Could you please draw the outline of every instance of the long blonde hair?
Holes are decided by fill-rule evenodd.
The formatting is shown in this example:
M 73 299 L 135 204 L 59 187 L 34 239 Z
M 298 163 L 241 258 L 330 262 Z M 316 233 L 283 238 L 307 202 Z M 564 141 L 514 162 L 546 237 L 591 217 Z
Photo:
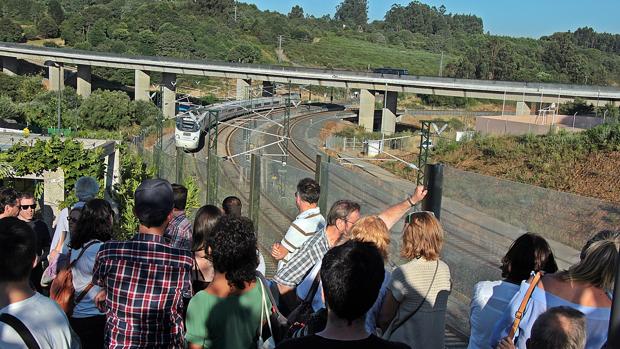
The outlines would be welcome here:
M 377 216 L 368 216 L 360 219 L 354 224 L 350 231 L 349 236 L 350 239 L 360 241 L 374 243 L 384 259 L 387 259 L 390 240 L 388 228 L 383 220 Z
M 604 290 L 611 290 L 613 289 L 620 248 L 620 237 L 614 237 L 607 239 L 592 243 L 585 251 L 585 256 L 580 262 L 572 266 L 566 271 L 559 273 L 560 278 L 565 281 L 574 281 L 585 282 Z

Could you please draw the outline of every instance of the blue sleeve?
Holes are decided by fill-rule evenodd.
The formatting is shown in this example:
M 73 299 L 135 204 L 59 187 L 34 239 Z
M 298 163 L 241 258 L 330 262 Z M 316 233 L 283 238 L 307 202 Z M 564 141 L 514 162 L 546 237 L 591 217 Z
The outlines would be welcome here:
M 516 312 L 524 296 L 520 291 L 514 295 L 507 308 L 504 312 L 502 316 L 496 324 L 492 333 L 489 344 L 492 348 L 496 348 L 499 341 L 503 338 L 507 336 L 514 321 Z

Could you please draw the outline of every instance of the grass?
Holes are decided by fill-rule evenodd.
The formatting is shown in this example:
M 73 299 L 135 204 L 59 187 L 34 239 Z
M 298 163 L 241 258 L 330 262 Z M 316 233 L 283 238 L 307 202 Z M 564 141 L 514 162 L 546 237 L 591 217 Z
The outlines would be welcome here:
M 306 66 L 327 67 L 355 70 L 363 70 L 384 67 L 404 68 L 409 70 L 410 75 L 423 75 L 434 76 L 438 74 L 441 55 L 421 50 L 414 50 L 401 47 L 375 43 L 348 37 L 344 37 L 333 35 L 329 35 L 315 40 L 311 43 L 303 42 L 295 42 L 287 45 L 285 52 L 292 62 Z M 444 56 L 444 66 L 454 58 L 448 56 Z

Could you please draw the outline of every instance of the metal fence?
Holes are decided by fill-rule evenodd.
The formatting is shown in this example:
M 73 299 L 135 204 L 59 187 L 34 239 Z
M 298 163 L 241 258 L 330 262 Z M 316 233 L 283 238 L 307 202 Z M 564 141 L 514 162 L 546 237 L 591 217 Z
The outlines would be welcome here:
M 620 206 L 611 203 L 485 176 L 448 167 L 444 171 L 444 196 L 442 208 L 442 221 L 446 234 L 442 257 L 451 268 L 453 290 L 449 299 L 447 323 L 450 329 L 465 336 L 469 334 L 469 306 L 475 282 L 486 280 L 497 280 L 501 278 L 499 267 L 501 259 L 514 239 L 526 231 L 537 232 L 549 240 L 561 268 L 567 267 L 577 259 L 578 251 L 586 239 L 600 229 L 620 229 Z M 259 246 L 268 266 L 268 274 L 274 274 L 276 263 L 270 256 L 270 245 L 280 240 L 297 213 L 294 203 L 295 186 L 300 179 L 315 176 L 315 172 L 296 168 L 271 158 L 256 156 L 254 169 L 251 161 L 241 157 L 235 162 L 218 158 L 214 162 L 217 167 L 217 192 L 208 200 L 217 204 L 228 195 L 236 195 L 243 201 L 243 214 L 257 217 Z M 376 214 L 390 205 L 399 202 L 414 189 L 414 184 L 403 180 L 383 180 L 362 172 L 354 172 L 334 163 L 323 162 L 320 166 L 322 191 L 325 196 L 324 208 L 339 199 L 351 199 L 361 203 L 363 215 Z M 207 203 L 208 161 L 198 155 L 164 150 L 161 155 L 160 176 L 172 182 L 181 182 L 191 177 L 198 185 L 201 203 Z M 390 263 L 395 266 L 402 262 L 399 253 L 403 221 L 391 230 L 391 244 Z M 152 150 L 145 148 L 144 139 L 135 141 L 131 149 L 142 154 L 146 162 L 155 165 L 157 157 Z M 240 142 L 236 147 L 244 147 Z

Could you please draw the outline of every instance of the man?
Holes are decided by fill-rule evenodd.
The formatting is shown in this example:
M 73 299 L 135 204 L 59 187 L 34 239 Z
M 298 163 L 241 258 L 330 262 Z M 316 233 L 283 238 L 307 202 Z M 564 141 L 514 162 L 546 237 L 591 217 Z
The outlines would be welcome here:
M 531 336 L 526 343 L 527 349 L 584 349 L 586 344 L 586 322 L 585 315 L 581 312 L 573 308 L 565 306 L 561 306 L 548 309 L 537 318 L 532 327 Z M 511 349 L 515 348 L 514 344 L 508 339 L 504 338 L 498 345 L 498 349 Z
M 234 216 L 239 217 L 241 216 L 242 206 L 241 200 L 238 197 L 234 196 L 229 196 L 224 199 L 222 203 L 222 207 L 225 215 L 230 215 Z
M 60 213 L 56 221 L 56 225 L 51 244 L 50 258 L 59 253 L 67 253 L 70 239 L 68 218 L 71 208 L 64 208 Z M 72 208 L 80 208 L 84 206 L 86 202 L 96 197 L 99 190 L 99 185 L 96 179 L 92 177 L 87 176 L 78 178 L 75 184 L 74 189 L 75 194 L 79 201 Z
M 350 229 L 360 217 L 360 205 L 348 200 L 340 200 L 333 204 L 327 216 L 327 226 L 306 241 L 299 250 L 282 269 L 278 270 L 274 278 L 279 293 L 283 298 L 285 308 L 293 306 L 296 301 L 296 295 L 292 291 L 303 279 L 306 274 L 316 263 L 320 261 L 329 248 L 334 247 L 342 237 L 347 235 Z M 424 198 L 427 193 L 423 186 L 418 186 L 413 195 L 408 197 L 403 201 L 388 208 L 379 215 L 389 229 L 403 217 L 405 213 Z
M 19 204 L 19 193 L 12 188 L 5 188 L 0 190 L 0 218 L 13 217 L 17 217 L 19 213 L 20 209 Z
M 50 249 L 51 242 L 49 229 L 46 223 L 38 219 L 34 219 L 35 210 L 37 206 L 35 199 L 31 193 L 22 193 L 19 198 L 20 204 L 20 211 L 17 218 L 27 223 L 30 228 L 34 231 L 37 239 L 36 251 L 39 258 L 39 262 L 31 272 L 31 280 L 32 284 L 39 293 L 46 293 L 46 291 L 41 285 L 41 278 L 43 271 L 48 263 L 42 264 L 42 261 L 47 261 L 47 257 Z
M 389 342 L 367 332 L 365 325 L 365 316 L 378 297 L 379 291 L 384 278 L 384 269 L 383 258 L 374 244 L 366 242 L 354 241 L 348 241 L 342 245 L 334 247 L 324 255 L 320 272 L 324 295 L 328 311 L 326 328 L 316 334 L 283 342 L 278 348 L 284 349 L 325 348 L 375 348 L 398 349 L 409 348 L 406 344 Z
M 183 303 L 182 296 L 190 293 L 192 257 L 189 251 L 170 246 L 164 239 L 163 234 L 172 216 L 174 201 L 173 189 L 169 182 L 157 178 L 143 181 L 134 193 L 134 213 L 139 221 L 139 230 L 131 241 L 109 241 L 103 244 L 97 256 L 94 268 L 93 283 L 103 288 L 95 300 L 106 314 L 106 329 L 105 338 L 106 348 L 184 348 L 184 329 L 182 313 Z
M 77 343 L 72 343 L 72 335 L 67 317 L 55 302 L 32 290 L 29 283 L 30 272 L 33 266 L 37 264 L 36 245 L 36 236 L 30 227 L 24 222 L 14 217 L 0 219 L 0 314 L 0 348 L 6 349 L 29 348 L 26 344 L 27 338 L 33 339 L 41 349 L 71 348 L 78 347 Z M 21 332 L 18 330 L 20 324 L 27 329 Z
M 174 196 L 173 217 L 168 226 L 164 235 L 165 239 L 174 247 L 190 251 L 192 247 L 192 226 L 185 214 L 185 210 L 187 201 L 188 190 L 184 186 L 177 184 L 172 184 Z
M 320 184 L 311 178 L 304 178 L 297 185 L 297 190 L 295 194 L 295 203 L 298 210 L 299 214 L 291 224 L 287 232 L 281 242 L 273 244 L 271 254 L 275 259 L 280 261 L 277 268 L 281 269 L 299 249 L 305 241 L 325 226 L 325 219 L 321 214 L 318 206 L 318 202 L 320 194 Z

